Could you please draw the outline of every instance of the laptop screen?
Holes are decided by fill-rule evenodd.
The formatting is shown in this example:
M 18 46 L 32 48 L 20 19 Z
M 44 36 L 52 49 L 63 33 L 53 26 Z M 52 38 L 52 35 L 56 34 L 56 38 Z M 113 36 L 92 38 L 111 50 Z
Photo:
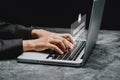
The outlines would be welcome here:
M 105 0 L 94 0 L 93 3 L 91 15 L 90 20 L 88 32 L 87 37 L 86 45 L 85 49 L 85 53 L 83 57 L 83 66 L 89 56 L 91 51 L 96 43 L 99 31 L 102 18 L 104 8 Z

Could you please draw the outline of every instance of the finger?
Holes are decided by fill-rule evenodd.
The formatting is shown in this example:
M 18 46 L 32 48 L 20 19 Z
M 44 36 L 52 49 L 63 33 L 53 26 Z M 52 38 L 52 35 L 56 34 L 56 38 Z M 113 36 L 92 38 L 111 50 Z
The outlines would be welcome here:
M 68 40 L 73 44 L 75 44 L 75 39 L 69 34 L 62 34 L 62 37 Z
M 69 48 L 67 44 L 65 43 L 65 39 L 59 36 L 53 38 L 56 39 L 57 39 L 62 41 L 65 47 L 65 51 Z
M 61 46 L 59 47 L 62 48 L 64 52 L 66 50 L 66 46 L 65 45 L 62 41 L 63 40 L 56 39 L 52 39 L 54 40 L 50 43 L 55 44 L 59 45 L 58 44 Z
M 54 50 L 59 53 L 62 54 L 64 53 L 60 48 L 55 45 L 51 44 L 49 44 L 48 47 L 53 50 Z
M 65 39 L 64 38 L 64 43 L 67 47 L 69 49 L 73 50 L 74 46 L 72 43 Z
M 65 39 L 61 37 L 57 37 L 58 39 L 63 41 L 64 45 L 66 46 L 66 50 L 69 49 L 73 49 L 74 47 L 74 45 L 72 43 Z

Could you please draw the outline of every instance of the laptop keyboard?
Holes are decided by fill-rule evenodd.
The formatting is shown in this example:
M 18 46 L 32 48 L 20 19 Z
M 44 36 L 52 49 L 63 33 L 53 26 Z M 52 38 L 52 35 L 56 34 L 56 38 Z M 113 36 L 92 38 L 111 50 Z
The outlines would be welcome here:
M 63 55 L 60 54 L 55 51 L 51 50 L 50 53 L 46 58 L 46 59 L 50 59 L 63 60 L 70 60 L 75 61 L 80 54 L 80 53 L 83 49 L 85 45 L 85 41 L 77 41 L 77 43 L 75 47 L 71 52 L 71 50 L 67 50 Z

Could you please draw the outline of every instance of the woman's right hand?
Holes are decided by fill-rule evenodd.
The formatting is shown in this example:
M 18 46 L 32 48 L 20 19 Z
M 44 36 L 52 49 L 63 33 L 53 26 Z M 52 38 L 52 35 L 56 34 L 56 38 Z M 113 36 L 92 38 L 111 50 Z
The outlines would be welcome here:
M 57 52 L 61 54 L 65 54 L 63 53 L 68 49 L 73 49 L 74 47 L 74 45 L 69 41 L 68 40 L 61 37 L 61 39 L 54 38 L 48 37 L 42 37 L 44 38 L 40 38 L 31 40 L 23 40 L 23 51 L 31 51 L 29 50 L 38 51 L 42 51 L 47 49 L 51 49 L 56 51 Z

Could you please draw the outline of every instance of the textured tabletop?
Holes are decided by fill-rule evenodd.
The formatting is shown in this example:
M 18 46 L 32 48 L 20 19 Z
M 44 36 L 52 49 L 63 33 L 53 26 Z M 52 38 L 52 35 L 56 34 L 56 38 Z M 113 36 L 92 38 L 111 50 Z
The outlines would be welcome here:
M 103 30 L 101 31 L 100 32 L 99 37 L 95 48 L 92 53 L 88 60 L 88 61 L 84 67 L 82 68 L 65 67 L 59 66 L 51 66 L 47 65 L 33 64 L 17 63 L 17 61 L 16 60 L 12 60 L 0 61 L 0 80 L 120 80 L 120 31 L 111 31 Z

